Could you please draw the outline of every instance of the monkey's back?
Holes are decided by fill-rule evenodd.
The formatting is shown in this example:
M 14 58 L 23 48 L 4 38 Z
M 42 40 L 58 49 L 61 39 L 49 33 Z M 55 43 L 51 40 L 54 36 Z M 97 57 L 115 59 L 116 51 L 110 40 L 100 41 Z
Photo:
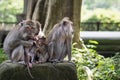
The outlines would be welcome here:
M 5 39 L 3 44 L 3 48 L 6 54 L 7 52 L 8 54 L 8 51 L 13 49 L 15 46 L 14 42 L 17 42 L 18 40 L 18 34 L 19 34 L 17 29 L 13 29 L 15 30 L 11 30 L 7 35 Z

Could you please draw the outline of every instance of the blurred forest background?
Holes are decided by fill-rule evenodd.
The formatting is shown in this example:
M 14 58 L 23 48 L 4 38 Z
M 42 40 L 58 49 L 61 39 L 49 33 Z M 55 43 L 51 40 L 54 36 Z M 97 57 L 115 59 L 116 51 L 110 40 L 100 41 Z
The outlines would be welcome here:
M 120 8 L 119 3 L 120 5 L 120 0 L 103 0 L 105 1 L 97 0 L 83 0 L 82 6 L 81 17 L 81 30 L 87 30 L 91 31 L 90 25 L 92 26 L 92 30 L 96 30 L 96 26 L 100 26 L 100 29 L 102 31 L 108 31 L 106 30 L 113 31 L 119 31 L 120 29 Z M 16 22 L 17 20 L 16 16 L 22 13 L 24 13 L 23 9 L 24 4 L 24 0 L 17 0 L 15 3 L 15 0 L 1 0 L 0 3 L 0 23 L 5 22 Z M 98 22 L 98 25 L 97 24 Z M 100 22 L 100 25 L 99 24 Z
M 83 0 L 82 8 L 81 17 L 81 30 L 85 31 L 83 30 L 94 31 L 94 30 L 101 31 L 119 31 L 120 29 L 120 8 L 119 3 L 120 5 L 120 0 L 102 0 L 104 1 L 98 0 Z
M 23 0 L 0 0 L 0 22 L 16 22 L 17 21 L 16 16 L 18 14 L 23 12 Z
M 82 7 L 81 18 L 81 22 L 95 22 L 99 21 L 102 22 L 119 22 L 120 20 L 120 8 L 119 3 L 120 5 L 120 0 L 103 0 L 105 1 L 97 0 L 83 0 Z M 22 13 L 23 13 L 23 4 L 24 6 L 23 0 L 17 0 L 15 3 L 15 0 L 1 0 L 0 3 L 0 22 L 16 22 L 16 15 Z
M 83 0 L 82 8 L 81 19 L 82 22 L 98 22 L 96 21 L 105 22 L 119 22 L 120 20 L 120 8 L 119 3 L 120 5 L 120 0 L 106 0 L 100 1 L 102 0 Z

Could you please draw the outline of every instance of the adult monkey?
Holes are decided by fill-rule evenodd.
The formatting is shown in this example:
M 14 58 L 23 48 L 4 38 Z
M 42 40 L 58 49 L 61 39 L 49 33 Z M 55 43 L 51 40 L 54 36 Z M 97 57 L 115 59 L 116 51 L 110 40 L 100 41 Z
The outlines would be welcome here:
M 4 41 L 3 48 L 5 52 L 8 56 L 9 59 L 13 62 L 19 62 L 21 61 L 27 64 L 28 71 L 31 77 L 33 78 L 30 72 L 29 68 L 28 55 L 26 51 L 25 52 L 25 47 L 28 47 L 33 45 L 33 42 L 28 40 L 32 38 L 33 38 L 36 33 L 37 35 L 39 31 L 39 27 L 40 23 L 36 21 L 28 20 L 24 20 L 24 21 L 20 23 L 18 27 L 9 32 Z
M 48 40 L 48 50 L 49 54 L 50 58 L 49 56 L 49 61 L 54 62 L 59 62 L 63 61 L 66 56 L 68 55 L 68 61 L 71 61 L 71 47 L 73 35 L 73 27 L 72 29 L 73 25 L 72 27 L 73 23 L 68 19 L 70 18 L 66 17 L 62 19 L 60 23 L 56 24 L 48 35 L 47 42 Z
M 8 56 L 9 59 L 13 62 L 18 62 L 22 60 L 23 60 L 24 56 L 24 47 L 27 47 L 33 45 L 33 42 L 29 41 L 28 40 L 32 38 L 35 34 L 37 34 L 39 30 L 37 30 L 37 27 L 39 27 L 38 25 L 40 24 L 31 20 L 25 20 L 19 24 L 21 25 L 9 32 L 4 41 L 3 48 L 5 52 Z

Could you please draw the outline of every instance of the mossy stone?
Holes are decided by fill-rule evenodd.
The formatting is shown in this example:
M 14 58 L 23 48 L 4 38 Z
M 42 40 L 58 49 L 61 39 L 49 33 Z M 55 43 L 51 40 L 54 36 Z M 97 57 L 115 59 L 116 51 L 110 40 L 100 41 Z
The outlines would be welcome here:
M 34 79 L 32 79 L 28 73 L 27 67 L 25 65 L 17 63 L 3 62 L 4 63 L 0 64 L 0 80 L 78 80 L 77 77 L 76 67 L 75 64 L 71 63 L 60 63 L 54 64 L 50 63 L 38 64 L 34 64 L 32 68 L 30 68 L 31 74 L 33 75 Z

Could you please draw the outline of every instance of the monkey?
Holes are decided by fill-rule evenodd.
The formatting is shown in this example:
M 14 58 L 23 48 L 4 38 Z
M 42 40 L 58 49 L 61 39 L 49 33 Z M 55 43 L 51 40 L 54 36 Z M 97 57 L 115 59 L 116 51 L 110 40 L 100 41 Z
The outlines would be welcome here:
M 47 40 L 48 46 L 49 60 L 51 62 L 62 62 L 67 55 L 68 57 L 68 62 L 71 61 L 71 47 L 73 36 L 73 25 L 72 21 L 70 21 L 68 17 L 64 17 L 59 23 L 55 24 L 53 28 L 48 35 Z
M 49 58 L 48 51 L 48 47 L 46 41 L 46 37 L 41 28 L 40 29 L 40 30 L 37 37 L 37 44 L 38 42 L 37 48 L 36 55 L 38 58 L 38 63 L 43 63 L 47 62 L 48 58 Z
M 46 38 L 44 36 L 39 38 L 38 37 L 37 43 L 38 43 L 36 51 L 36 55 L 35 56 L 37 59 L 37 63 L 43 63 L 47 62 L 49 57 L 48 52 L 48 47 L 46 42 Z
M 36 33 L 38 33 L 36 29 L 36 23 L 34 21 L 30 20 L 24 20 L 24 21 L 20 23 L 18 27 L 9 32 L 4 41 L 3 48 L 5 52 L 8 56 L 8 57 L 12 62 L 16 62 L 20 61 L 23 57 L 24 49 L 24 47 L 27 47 L 33 45 L 33 42 L 29 41 L 28 40 L 32 38 Z
M 15 63 L 16 62 L 24 62 L 27 66 L 28 68 L 29 64 L 28 59 L 28 55 L 26 51 L 25 52 L 25 48 L 33 45 L 33 41 L 29 41 L 29 39 L 31 39 L 36 33 L 37 35 L 39 31 L 39 27 L 40 23 L 35 21 L 29 20 L 25 20 L 21 22 L 20 22 L 18 26 L 19 27 L 17 27 L 8 33 L 8 34 L 5 39 L 3 44 L 3 48 L 8 57 L 11 61 L 11 62 Z
M 41 28 L 42 27 L 40 27 L 38 35 L 35 37 L 36 43 L 36 51 L 35 49 L 36 53 L 35 51 L 36 55 L 35 53 L 35 59 L 33 59 L 37 62 L 35 63 L 43 63 L 47 62 L 49 56 L 48 53 L 48 47 L 46 41 L 46 37 Z
M 30 38 L 33 34 L 30 33 L 30 35 L 28 35 L 29 31 L 28 32 L 26 31 L 30 28 L 26 25 L 23 26 L 22 22 L 21 24 L 18 24 L 22 26 L 19 26 L 11 31 L 9 32 L 4 41 L 3 48 L 5 52 L 8 56 L 8 57 L 12 62 L 16 62 L 23 58 L 23 56 L 24 50 L 23 52 L 24 48 L 23 50 L 23 45 L 26 46 L 32 45 L 32 43 L 29 43 L 27 40 L 29 36 Z

